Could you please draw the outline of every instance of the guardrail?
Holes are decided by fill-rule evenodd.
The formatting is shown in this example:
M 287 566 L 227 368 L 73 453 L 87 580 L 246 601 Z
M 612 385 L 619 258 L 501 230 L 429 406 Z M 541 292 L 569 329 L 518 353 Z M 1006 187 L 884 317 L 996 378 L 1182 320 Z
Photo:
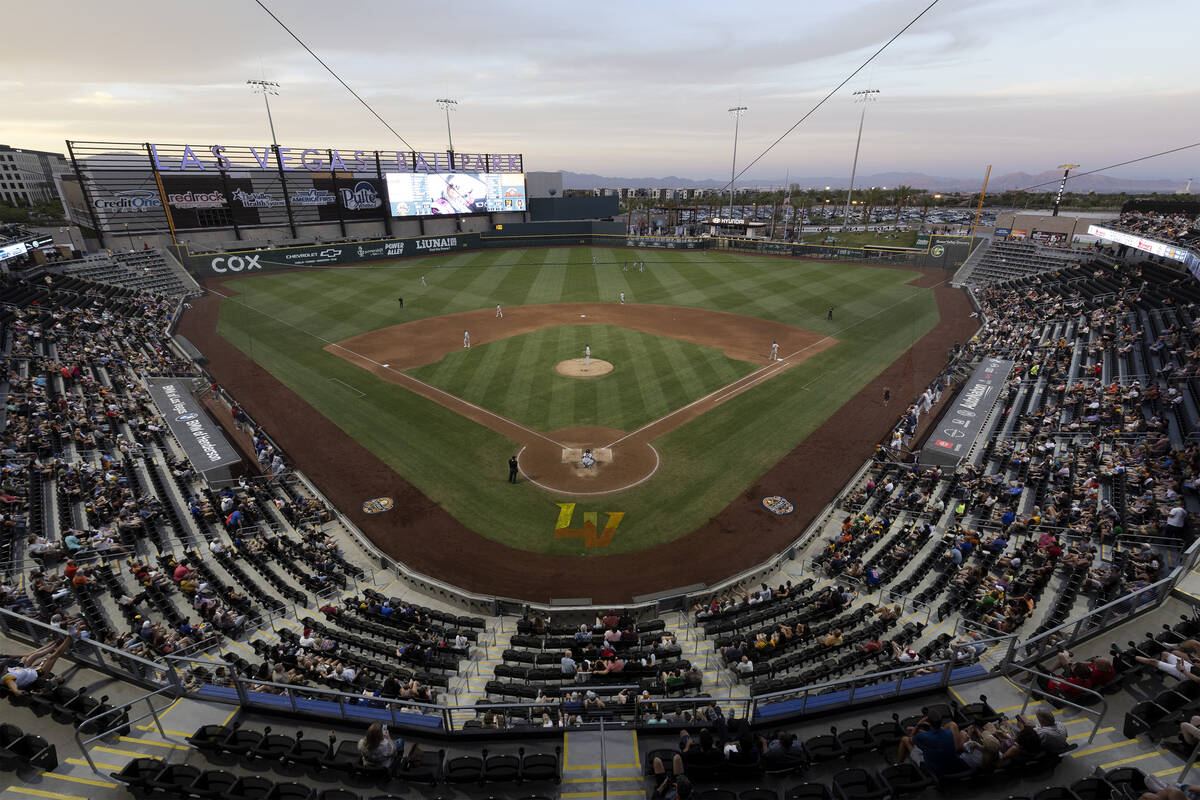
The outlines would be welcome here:
M 179 742 L 167 734 L 161 723 L 161 715 L 181 697 L 181 691 L 177 685 L 163 687 L 116 707 L 90 717 L 81 722 L 75 730 L 74 737 L 90 768 L 98 775 L 103 774 L 91 757 L 88 745 L 94 742 L 103 740 L 108 736 L 148 717 L 152 717 L 160 735 L 164 740 Z M 121 720 L 109 728 L 96 734 L 85 740 L 82 737 L 82 731 L 86 730 L 90 723 L 108 717 L 114 713 L 133 706 L 144 701 L 149 708 L 148 712 L 129 720 Z M 174 696 L 171 704 L 156 709 L 150 698 L 172 692 Z
M 1184 552 L 1182 560 L 1167 577 L 1115 599 L 1090 611 L 1076 619 L 1067 621 L 1025 641 L 1020 648 L 1023 653 L 1019 660 L 1022 665 L 1033 664 L 1062 649 L 1066 649 L 1076 642 L 1104 631 L 1162 605 L 1170 595 L 1172 590 L 1185 578 L 1200 557 L 1200 539 L 1196 539 Z
M 1059 696 L 1055 696 L 1055 703 L 1069 706 L 1088 715 L 1096 714 L 1096 720 L 1088 740 L 1088 744 L 1092 742 L 1097 734 L 1108 709 L 1108 704 L 1106 698 L 1095 690 L 1077 685 L 1074 690 L 1099 698 L 1101 708 L 1098 713 L 1094 708 L 1077 704 Z M 1025 698 L 1019 713 L 1023 715 L 1032 699 L 1038 677 L 1048 680 L 1059 680 L 1059 678 L 1015 664 L 1009 664 L 1009 670 L 1024 672 L 1032 675 L 1029 684 L 1024 690 Z

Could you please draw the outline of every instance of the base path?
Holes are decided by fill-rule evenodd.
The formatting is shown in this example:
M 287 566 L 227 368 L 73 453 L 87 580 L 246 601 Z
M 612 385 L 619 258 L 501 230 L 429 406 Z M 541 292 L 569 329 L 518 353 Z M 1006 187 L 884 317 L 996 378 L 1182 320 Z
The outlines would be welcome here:
M 326 346 L 325 350 L 438 403 L 518 443 L 521 473 L 533 484 L 557 494 L 584 496 L 624 491 L 645 482 L 659 468 L 659 455 L 649 443 L 744 391 L 837 343 L 837 339 L 781 323 L 724 312 L 660 305 L 596 303 L 575 303 L 509 307 L 503 319 L 484 309 L 428 318 L 380 329 Z M 460 349 L 461 331 L 470 330 L 473 346 L 550 327 L 599 324 L 613 325 L 721 349 L 729 357 L 762 365 L 759 369 L 632 432 L 602 428 L 574 428 L 567 434 L 538 432 L 406 374 L 403 370 L 435 362 Z M 611 457 L 589 469 L 575 469 L 568 449 L 604 448 Z M 770 342 L 779 342 L 783 360 L 769 361 Z M 560 373 L 565 365 L 582 369 L 583 359 L 571 359 L 556 366 Z M 598 378 L 604 362 L 593 358 L 590 367 Z
M 944 368 L 949 345 L 967 341 L 979 327 L 966 293 L 945 285 L 951 272 L 905 269 L 913 274 L 913 285 L 933 288 L 941 318 L 934 328 L 708 523 L 681 537 L 646 550 L 613 555 L 563 556 L 525 552 L 477 535 L 422 493 L 216 332 L 221 297 L 210 294 L 196 300 L 182 316 L 179 330 L 209 358 L 208 370 L 273 437 L 326 496 L 387 555 L 414 570 L 477 593 L 542 602 L 558 597 L 586 597 L 599 604 L 628 602 L 636 596 L 699 583 L 711 585 L 767 559 L 787 547 L 825 507 L 896 423 L 899 404 L 919 393 Z M 779 517 L 762 508 L 763 495 L 781 494 L 796 506 L 793 515 Z M 371 516 L 360 511 L 364 498 L 393 496 L 397 508 L 388 514 Z M 879 400 L 884 387 L 890 387 L 897 401 L 885 408 Z M 237 293 L 217 279 L 205 283 L 223 293 Z

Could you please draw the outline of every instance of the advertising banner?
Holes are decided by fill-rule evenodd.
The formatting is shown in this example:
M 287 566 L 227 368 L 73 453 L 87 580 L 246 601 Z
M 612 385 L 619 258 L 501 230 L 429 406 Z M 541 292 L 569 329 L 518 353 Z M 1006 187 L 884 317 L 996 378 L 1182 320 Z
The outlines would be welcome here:
M 935 426 L 920 453 L 919 460 L 920 465 L 957 466 L 967 453 L 980 432 L 988 413 L 1000 396 L 1013 366 L 1012 361 L 989 358 L 983 360 Z
M 392 215 L 397 217 L 439 215 L 457 215 L 506 212 L 521 212 L 526 210 L 526 193 L 524 173 L 459 173 L 389 173 L 385 176 Z
M 224 277 L 298 268 L 331 267 L 384 259 L 392 259 L 448 253 L 479 248 L 480 236 L 476 233 L 361 242 L 343 244 L 269 249 L 198 255 L 185 255 L 182 260 L 199 277 Z
M 1190 266 L 1189 257 L 1196 258 L 1187 249 L 1167 243 L 1141 237 L 1135 234 L 1110 229 L 1094 225 L 1089 225 L 1088 234 L 1096 236 L 1101 239 L 1114 242 L 1162 257 L 1181 262 Z
M 1012 233 L 1012 228 L 1008 227 L 1000 228 L 1002 227 L 998 227 L 993 230 L 993 236 L 1002 238 L 1010 236 Z
M 253 192 L 253 186 L 248 178 L 226 178 L 223 182 L 220 176 L 189 176 L 185 177 L 163 176 L 163 184 L 175 227 L 182 230 L 215 227 L 228 227 L 234 222 L 240 225 L 255 225 L 261 222 L 258 212 L 239 203 L 231 203 L 229 194 Z
M 340 204 L 341 218 L 350 221 L 379 219 L 383 216 L 384 197 L 382 182 L 377 179 L 356 177 L 320 178 L 313 177 L 312 181 L 314 189 L 327 194 L 336 199 L 336 202 L 318 206 L 318 217 L 324 221 L 338 221 Z
M 240 462 L 241 457 L 235 448 L 228 442 L 219 426 L 211 419 L 191 393 L 188 379 L 146 378 L 152 399 L 158 410 L 183 448 L 186 456 L 198 472 L 205 472 Z
M 703 239 L 690 238 L 653 237 L 644 236 L 640 237 L 628 237 L 625 243 L 627 247 L 676 249 L 703 249 L 705 243 Z
M 918 233 L 915 239 L 914 248 L 919 249 L 927 249 L 930 243 L 930 234 L 926 233 Z

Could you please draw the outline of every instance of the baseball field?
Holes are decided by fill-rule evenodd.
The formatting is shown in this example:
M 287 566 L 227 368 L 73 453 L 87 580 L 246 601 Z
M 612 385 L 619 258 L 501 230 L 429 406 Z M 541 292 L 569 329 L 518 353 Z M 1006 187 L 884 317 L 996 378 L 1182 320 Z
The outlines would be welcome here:
M 435 503 L 480 535 L 524 551 L 568 555 L 607 555 L 650 548 L 692 531 L 722 509 L 932 328 L 939 319 L 933 291 L 912 285 L 919 272 L 840 263 L 817 263 L 738 254 L 585 248 L 474 252 L 348 268 L 316 269 L 225 280 L 212 289 L 221 296 L 218 333 Z M 577 502 L 579 513 L 565 528 L 580 531 L 584 513 L 595 512 L 597 529 L 615 512 L 622 516 L 607 542 L 559 532 L 563 502 Z M 613 370 L 595 378 L 562 375 L 555 366 L 584 356 L 584 347 Z M 508 483 L 508 459 L 519 452 L 522 472 L 516 485 Z M 583 469 L 577 460 L 584 449 L 595 449 L 600 463 Z M 779 361 L 768 360 L 773 341 L 779 343 Z M 346 462 L 337 469 L 352 472 L 364 466 Z M 623 265 L 644 260 L 644 271 Z

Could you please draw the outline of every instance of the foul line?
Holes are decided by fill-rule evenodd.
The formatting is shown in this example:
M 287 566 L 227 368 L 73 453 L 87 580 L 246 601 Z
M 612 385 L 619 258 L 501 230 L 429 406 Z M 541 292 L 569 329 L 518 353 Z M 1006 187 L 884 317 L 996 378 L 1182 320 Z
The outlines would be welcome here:
M 327 379 L 332 382 L 335 382 L 340 384 L 344 387 L 358 394 L 360 398 L 365 398 L 366 394 L 363 392 L 336 378 L 331 377 Z
M 619 438 L 605 447 L 611 447 L 676 415 L 699 403 L 712 399 L 728 390 L 731 396 L 773 376 L 776 365 L 782 363 L 832 339 L 839 335 L 899 305 L 915 298 L 914 294 L 883 307 L 872 314 L 848 325 L 783 357 L 777 361 L 738 379 L 723 387 L 703 397 L 669 413 Z M 930 287 L 913 287 L 919 289 L 935 289 L 948 282 L 950 277 Z M 806 389 L 823 376 L 819 376 L 801 388 Z M 750 378 L 756 379 L 743 386 L 738 385 Z
M 557 446 L 564 449 L 565 445 L 521 424 L 504 417 L 400 371 L 318 335 L 253 306 L 233 296 L 227 295 L 210 288 L 207 291 L 236 303 L 325 343 L 326 345 L 337 348 L 406 380 L 420 385 L 428 390 L 452 399 L 489 417 L 496 419 Z

